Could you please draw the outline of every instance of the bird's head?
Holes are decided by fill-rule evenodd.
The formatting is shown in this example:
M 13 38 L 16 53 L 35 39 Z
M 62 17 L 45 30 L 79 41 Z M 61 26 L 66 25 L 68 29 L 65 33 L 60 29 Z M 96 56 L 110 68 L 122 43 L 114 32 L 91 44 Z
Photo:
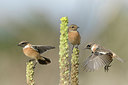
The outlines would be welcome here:
M 77 31 L 77 30 L 79 27 L 77 25 L 73 24 L 69 26 L 69 31 Z
M 30 43 L 27 41 L 22 41 L 17 45 L 23 47 L 24 47 Z
M 85 48 L 86 49 L 92 49 L 92 47 L 96 44 L 94 43 L 88 43 Z

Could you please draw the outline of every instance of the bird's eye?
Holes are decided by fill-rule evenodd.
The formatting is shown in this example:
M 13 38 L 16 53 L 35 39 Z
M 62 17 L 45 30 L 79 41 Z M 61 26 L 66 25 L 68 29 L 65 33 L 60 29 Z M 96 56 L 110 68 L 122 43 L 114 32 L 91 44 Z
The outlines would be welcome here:
M 87 45 L 87 47 L 91 47 L 91 45 Z
M 26 43 L 21 43 L 24 44 Z
M 71 27 L 74 28 L 74 26 Z

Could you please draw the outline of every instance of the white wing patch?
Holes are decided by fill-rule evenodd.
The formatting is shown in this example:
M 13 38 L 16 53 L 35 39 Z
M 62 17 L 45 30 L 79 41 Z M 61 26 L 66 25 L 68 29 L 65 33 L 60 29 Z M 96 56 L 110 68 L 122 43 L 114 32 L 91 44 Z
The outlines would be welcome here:
M 106 52 L 99 52 L 100 54 L 104 54 L 105 56 Z

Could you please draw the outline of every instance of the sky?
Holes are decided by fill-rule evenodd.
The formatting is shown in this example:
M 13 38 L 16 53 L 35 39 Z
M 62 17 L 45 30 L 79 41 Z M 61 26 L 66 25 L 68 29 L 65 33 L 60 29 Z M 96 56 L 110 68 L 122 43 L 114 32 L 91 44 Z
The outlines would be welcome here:
M 90 34 L 90 32 L 95 31 L 95 33 L 97 33 L 101 32 L 103 28 L 104 28 L 117 17 L 120 13 L 122 9 L 127 8 L 124 10 L 127 10 L 128 6 L 128 1 L 126 0 L 0 0 L 0 25 L 6 25 L 8 21 L 8 19 L 14 19 L 22 23 L 22 22 L 26 17 L 31 15 L 31 11 L 34 10 L 35 10 L 44 14 L 49 17 L 50 21 L 54 24 L 58 26 L 59 26 L 60 22 L 59 19 L 64 16 L 68 16 L 69 20 L 69 24 L 76 24 L 82 29 L 81 32 L 83 34 Z M 0 28 L 1 29 L 3 29 L 4 28 Z

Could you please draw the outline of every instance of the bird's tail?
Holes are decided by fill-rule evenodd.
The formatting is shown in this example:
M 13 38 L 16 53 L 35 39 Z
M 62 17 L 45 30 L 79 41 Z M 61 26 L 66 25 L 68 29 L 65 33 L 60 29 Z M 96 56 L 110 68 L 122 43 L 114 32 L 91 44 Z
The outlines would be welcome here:
M 114 53 L 113 52 L 113 56 L 119 61 L 123 63 L 125 61 L 119 57 L 119 56 Z
M 45 57 L 43 57 L 41 56 L 38 60 L 39 64 L 46 65 L 50 63 L 51 63 L 50 59 Z

